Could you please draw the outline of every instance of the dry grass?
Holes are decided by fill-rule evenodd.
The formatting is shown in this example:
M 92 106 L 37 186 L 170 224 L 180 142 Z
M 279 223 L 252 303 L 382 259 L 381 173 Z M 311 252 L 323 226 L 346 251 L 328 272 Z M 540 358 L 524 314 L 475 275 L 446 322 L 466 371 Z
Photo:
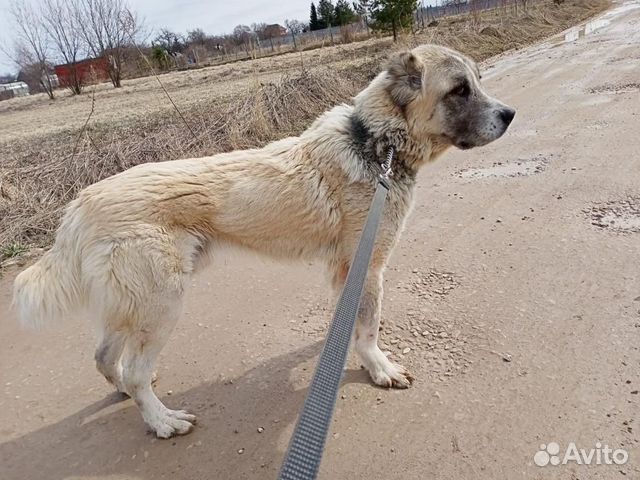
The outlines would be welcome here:
M 204 155 L 233 149 L 254 147 L 283 136 L 301 131 L 318 113 L 346 100 L 356 92 L 355 84 L 343 75 L 338 75 L 325 70 L 318 69 L 294 77 L 286 75 L 276 82 L 251 86 L 248 92 L 223 107 L 215 105 L 217 115 L 210 115 L 211 109 L 207 104 L 188 110 L 186 116 L 190 129 L 185 126 L 176 114 L 158 115 L 132 126 L 117 128 L 96 125 L 87 127 L 79 143 L 76 155 L 71 155 L 78 135 L 62 134 L 42 139 L 36 146 L 29 140 L 12 144 L 10 157 L 3 159 L 0 181 L 0 214 L 3 219 L 0 234 L 0 245 L 48 242 L 50 233 L 55 229 L 62 209 L 82 188 L 99 180 L 140 163 Z
M 353 44 L 187 72 L 172 73 L 161 77 L 168 91 L 184 113 L 188 129 L 163 95 L 153 78 L 137 79 L 121 90 L 113 90 L 104 85 L 96 87 L 95 110 L 86 129 L 79 134 L 91 109 L 91 95 L 61 98 L 52 104 L 35 97 L 0 103 L 0 216 L 0 262 L 23 251 L 25 245 L 48 245 L 64 207 L 85 186 L 139 163 L 205 155 L 241 148 L 257 147 L 275 139 L 301 132 L 320 113 L 338 103 L 347 101 L 375 75 L 386 51 L 401 48 L 386 37 Z M 404 46 L 429 42 L 444 44 L 465 52 L 479 60 L 557 33 L 605 8 L 608 0 L 568 1 L 557 7 L 550 1 L 541 1 L 518 18 L 501 16 L 496 12 L 485 12 L 479 19 L 468 16 L 450 19 L 418 35 L 404 38 Z M 37 131 L 30 127 L 38 123 Z

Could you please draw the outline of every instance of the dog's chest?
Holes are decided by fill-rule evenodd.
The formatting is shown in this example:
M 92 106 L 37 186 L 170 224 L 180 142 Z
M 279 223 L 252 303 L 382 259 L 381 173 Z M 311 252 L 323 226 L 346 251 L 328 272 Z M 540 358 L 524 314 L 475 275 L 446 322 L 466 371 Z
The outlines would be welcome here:
M 384 223 L 389 225 L 390 228 L 395 230 L 399 233 L 402 229 L 405 221 L 411 211 L 413 204 L 414 182 L 393 185 L 388 194 L 383 220 Z

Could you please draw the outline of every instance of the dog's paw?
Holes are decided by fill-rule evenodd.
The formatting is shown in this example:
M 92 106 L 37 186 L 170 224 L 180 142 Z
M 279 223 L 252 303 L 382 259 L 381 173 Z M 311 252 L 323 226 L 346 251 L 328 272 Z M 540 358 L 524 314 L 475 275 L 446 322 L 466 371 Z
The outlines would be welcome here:
M 158 438 L 169 438 L 175 435 L 184 435 L 191 432 L 196 421 L 196 417 L 183 410 L 178 411 L 167 409 L 160 414 L 155 415 L 151 418 L 145 420 L 151 430 L 155 432 Z
M 393 388 L 406 389 L 413 383 L 414 378 L 408 370 L 401 365 L 388 361 L 384 364 L 377 365 L 378 368 L 373 369 L 369 371 L 371 378 L 376 385 L 386 388 Z

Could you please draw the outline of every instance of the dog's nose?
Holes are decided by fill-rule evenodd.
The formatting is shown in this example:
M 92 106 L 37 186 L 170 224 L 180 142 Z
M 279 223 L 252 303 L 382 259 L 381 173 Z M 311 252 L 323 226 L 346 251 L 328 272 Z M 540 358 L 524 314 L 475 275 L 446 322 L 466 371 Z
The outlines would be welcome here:
M 508 107 L 503 109 L 501 109 L 499 114 L 501 118 L 507 126 L 511 123 L 516 114 L 516 110 Z

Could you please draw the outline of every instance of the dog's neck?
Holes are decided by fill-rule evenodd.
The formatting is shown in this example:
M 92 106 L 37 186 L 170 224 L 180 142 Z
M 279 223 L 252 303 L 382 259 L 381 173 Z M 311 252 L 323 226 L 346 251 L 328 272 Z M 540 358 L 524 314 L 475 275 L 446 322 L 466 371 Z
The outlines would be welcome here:
M 421 158 L 425 153 L 416 149 L 407 132 L 401 128 L 396 128 L 392 125 L 382 125 L 370 126 L 355 110 L 351 115 L 350 122 L 351 135 L 356 153 L 362 160 L 367 168 L 376 176 L 387 157 L 389 149 L 393 148 L 395 153 L 391 168 L 395 178 L 404 177 L 415 178 L 419 167 L 425 162 Z
M 387 115 L 371 115 L 368 111 L 367 105 L 356 105 L 350 119 L 351 136 L 358 155 L 369 166 L 377 169 L 385 161 L 389 148 L 393 147 L 396 153 L 392 167 L 394 174 L 404 174 L 414 177 L 423 165 L 433 160 L 448 148 L 436 139 L 427 139 L 419 142 L 412 138 L 407 128 L 407 124 L 402 111 L 390 105 L 385 108 Z

